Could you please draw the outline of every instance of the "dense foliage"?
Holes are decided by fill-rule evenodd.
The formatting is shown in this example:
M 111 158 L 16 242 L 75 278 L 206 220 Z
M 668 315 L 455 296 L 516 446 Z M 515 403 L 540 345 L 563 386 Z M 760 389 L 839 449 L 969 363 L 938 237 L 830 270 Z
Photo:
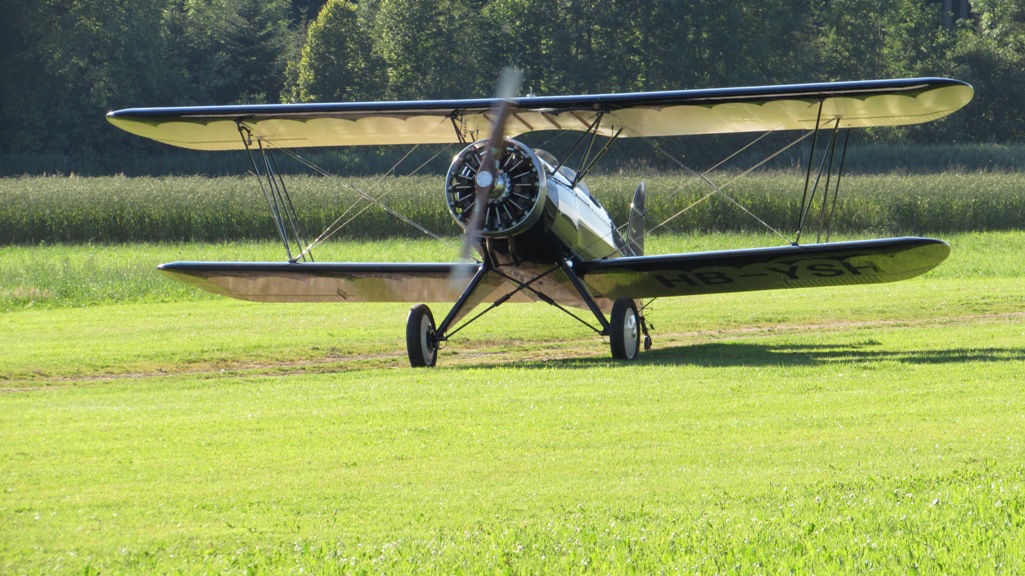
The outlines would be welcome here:
M 162 152 L 166 149 L 123 134 L 104 123 L 105 111 L 130 106 L 246 103 L 286 101 L 476 97 L 489 94 L 501 66 L 516 65 L 525 71 L 524 91 L 539 94 L 630 91 L 928 75 L 952 76 L 969 81 L 978 88 L 976 102 L 948 121 L 900 132 L 899 136 L 920 142 L 1018 142 L 1025 136 L 1025 110 L 1017 103 L 1025 84 L 1025 0 L 971 0 L 968 14 L 943 14 L 944 3 L 925 0 L 891 0 L 867 4 L 853 0 L 650 0 L 646 2 L 565 0 L 141 0 L 127 4 L 95 0 L 42 0 L 5 3 L 0 25 L 4 64 L 0 71 L 0 114 L 7 133 L 0 144 L 0 156 L 51 159 L 54 171 L 70 158 L 93 161 Z M 895 131 L 880 131 L 873 138 L 891 138 Z

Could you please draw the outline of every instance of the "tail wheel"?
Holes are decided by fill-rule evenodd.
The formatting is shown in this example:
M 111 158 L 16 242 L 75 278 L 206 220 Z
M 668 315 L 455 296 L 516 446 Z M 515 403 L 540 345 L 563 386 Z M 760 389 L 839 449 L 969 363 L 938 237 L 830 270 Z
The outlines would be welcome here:
M 415 368 L 422 367 L 432 367 L 436 365 L 437 353 L 436 330 L 433 316 L 429 308 L 422 303 L 410 309 L 407 319 L 406 335 L 407 349 L 410 365 Z
M 628 360 L 635 360 L 639 353 L 641 328 L 636 305 L 632 299 L 625 297 L 620 297 L 614 302 L 610 320 L 610 343 L 612 355 L 615 359 Z

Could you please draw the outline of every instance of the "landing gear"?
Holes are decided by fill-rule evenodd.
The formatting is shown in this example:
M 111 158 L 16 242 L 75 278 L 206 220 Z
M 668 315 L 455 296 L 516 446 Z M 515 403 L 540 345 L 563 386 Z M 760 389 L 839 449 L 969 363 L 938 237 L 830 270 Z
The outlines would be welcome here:
M 619 297 L 613 304 L 609 324 L 609 336 L 612 355 L 615 359 L 628 360 L 635 360 L 639 354 L 641 330 L 640 322 L 636 306 L 633 300 L 627 297 Z
M 433 316 L 429 308 L 425 304 L 420 304 L 411 308 L 407 320 L 406 335 L 407 349 L 410 365 L 415 368 L 422 367 L 435 367 L 437 356 L 436 330 Z
M 521 291 L 527 291 L 537 299 L 553 305 L 591 328 L 598 334 L 609 338 L 612 356 L 618 360 L 632 361 L 638 358 L 642 341 L 645 350 L 651 349 L 649 326 L 632 298 L 620 297 L 613 302 L 610 318 L 606 316 L 587 288 L 573 270 L 570 262 L 566 260 L 528 280 L 518 280 L 494 268 L 487 262 L 483 263 L 446 317 L 437 326 L 429 307 L 420 303 L 409 310 L 406 329 L 407 352 L 410 364 L 414 368 L 435 366 L 439 347 L 452 336 L 489 311 L 506 302 Z M 576 289 L 582 303 L 591 310 L 600 327 L 596 327 L 569 311 L 539 289 L 540 281 L 561 270 Z M 505 282 L 512 282 L 516 287 L 495 299 L 488 307 L 460 325 L 453 328 L 475 306 L 482 303 L 483 297 L 476 291 L 483 281 L 489 291 Z

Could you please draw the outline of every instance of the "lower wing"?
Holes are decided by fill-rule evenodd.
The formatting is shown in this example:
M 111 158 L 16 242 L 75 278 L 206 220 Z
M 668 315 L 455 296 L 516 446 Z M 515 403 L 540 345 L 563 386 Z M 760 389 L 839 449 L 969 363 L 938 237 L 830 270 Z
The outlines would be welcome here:
M 633 257 L 587 262 L 576 268 L 595 298 L 610 300 L 623 296 L 645 298 L 779 289 L 867 284 L 899 281 L 925 273 L 941 263 L 950 253 L 949 245 L 939 240 L 924 238 L 894 238 L 888 239 L 657 256 Z
M 898 238 L 877 240 L 655 256 L 634 257 L 585 262 L 573 267 L 598 305 L 607 312 L 615 299 L 624 295 L 635 299 L 777 289 L 866 284 L 904 280 L 931 270 L 949 255 L 949 245 L 939 240 L 923 238 Z M 229 262 L 178 262 L 159 266 L 162 272 L 175 279 L 213 293 L 251 301 L 276 302 L 450 302 L 459 298 L 465 286 L 454 285 L 451 278 L 465 271 L 466 263 L 287 263 Z M 493 302 L 499 299 L 522 303 L 547 298 L 570 306 L 587 307 L 569 280 L 561 271 L 547 275 L 490 272 L 482 279 L 474 299 L 478 302 Z M 530 284 L 531 290 L 516 290 L 518 283 Z

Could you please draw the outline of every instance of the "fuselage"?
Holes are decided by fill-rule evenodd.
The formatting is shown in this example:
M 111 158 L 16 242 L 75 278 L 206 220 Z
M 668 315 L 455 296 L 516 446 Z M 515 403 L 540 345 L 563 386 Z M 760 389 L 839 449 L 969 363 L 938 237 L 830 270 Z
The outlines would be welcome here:
M 574 174 L 567 168 L 563 167 L 557 172 L 552 172 L 548 178 L 547 204 L 544 219 L 546 227 L 575 257 L 584 260 L 598 260 L 623 256 L 625 248 L 622 239 L 609 215 L 597 199 L 592 195 L 584 182 L 579 182 L 573 185 Z M 546 170 L 553 170 L 550 165 L 544 162 Z

